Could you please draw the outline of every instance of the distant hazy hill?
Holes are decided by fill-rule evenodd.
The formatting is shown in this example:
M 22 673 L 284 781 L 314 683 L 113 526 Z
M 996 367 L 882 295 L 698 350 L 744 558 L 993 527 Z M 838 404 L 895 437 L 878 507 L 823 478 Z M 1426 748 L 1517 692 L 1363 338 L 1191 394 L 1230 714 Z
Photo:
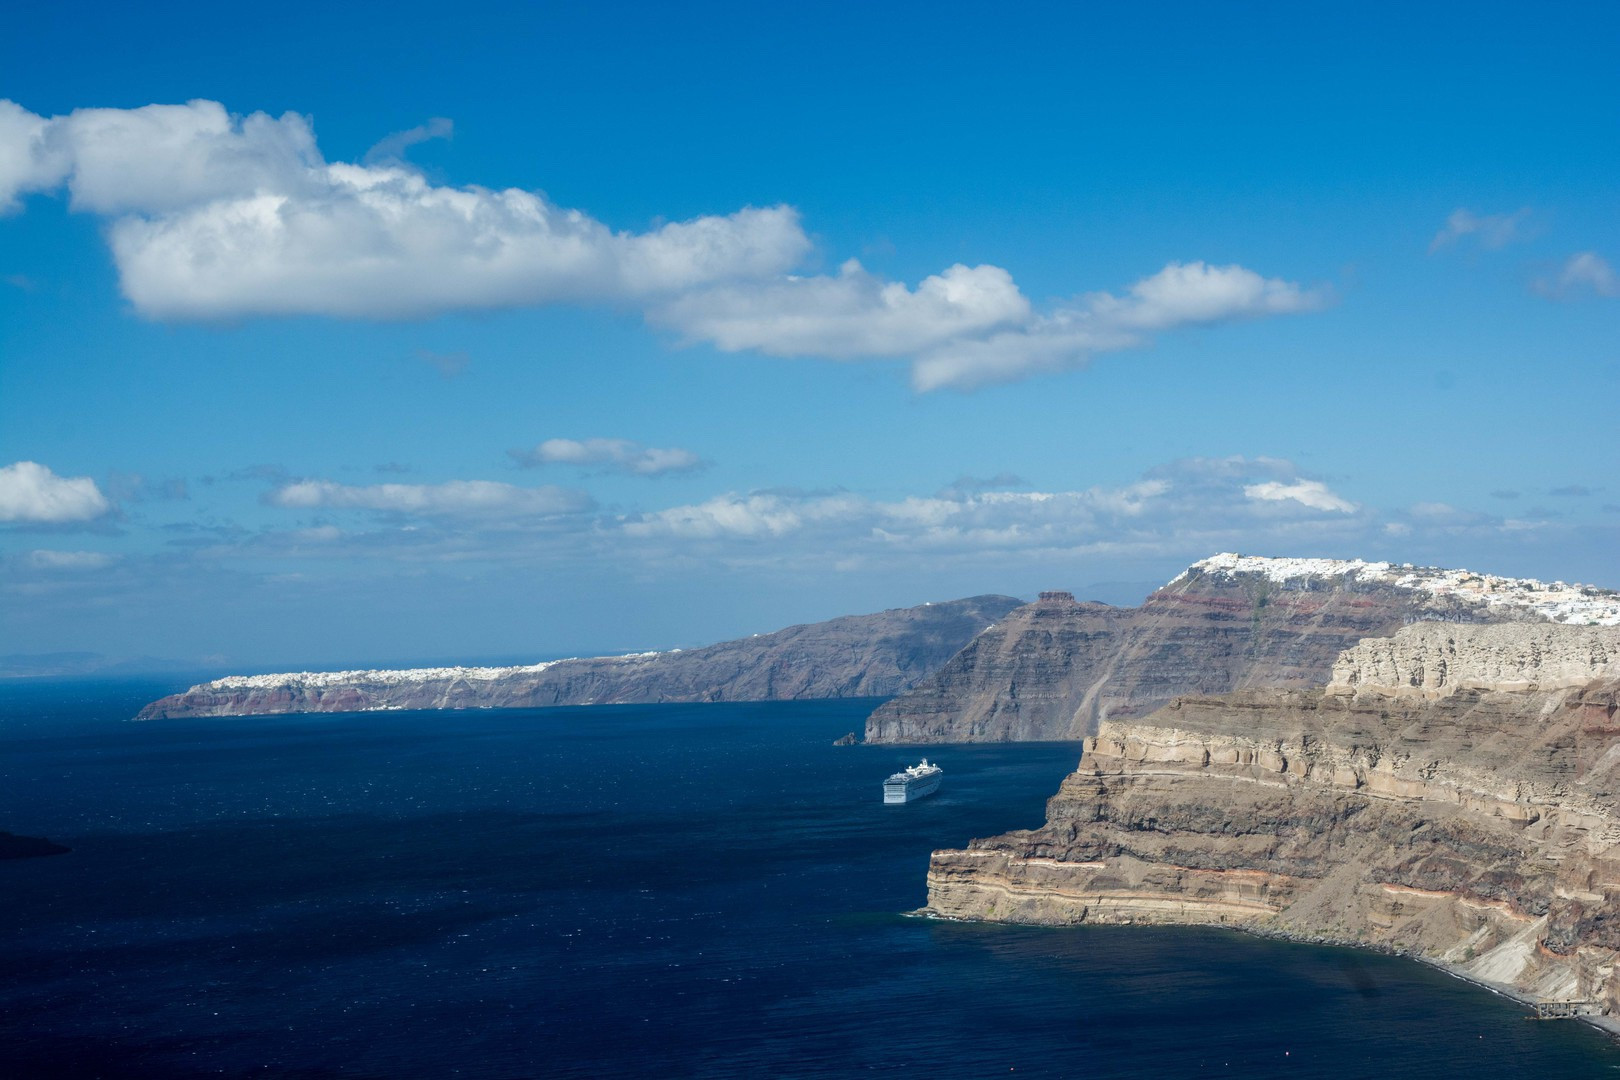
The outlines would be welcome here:
M 1303 687 L 1324 684 L 1339 653 L 1367 636 L 1386 636 L 1407 623 L 1440 620 L 1465 623 L 1532 621 L 1620 625 L 1620 595 L 1608 590 L 1434 568 L 1323 559 L 1275 559 L 1223 554 L 1199 561 L 1133 609 L 1075 602 L 1067 593 L 1052 593 L 1010 614 L 914 689 L 882 705 L 867 721 L 866 738 L 877 742 L 945 742 L 1077 739 L 1095 730 L 1100 720 L 1142 716 L 1180 694 L 1220 694 L 1247 687 Z
M 136 719 L 407 709 L 507 708 L 589 704 L 808 699 L 891 695 L 902 692 L 935 671 L 978 634 L 1022 603 L 1014 597 L 988 595 L 803 625 L 692 650 L 564 660 L 507 668 L 468 667 L 301 673 L 228 677 L 201 684 L 146 706 Z

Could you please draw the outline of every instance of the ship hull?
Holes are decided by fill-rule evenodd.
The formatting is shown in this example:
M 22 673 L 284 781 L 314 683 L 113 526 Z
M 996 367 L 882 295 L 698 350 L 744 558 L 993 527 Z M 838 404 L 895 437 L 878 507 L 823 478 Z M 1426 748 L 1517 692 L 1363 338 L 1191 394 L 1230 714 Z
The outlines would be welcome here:
M 922 799 L 935 793 L 942 784 L 942 774 L 935 775 L 914 780 L 898 781 L 891 780 L 884 783 L 884 803 L 888 805 L 903 804 Z

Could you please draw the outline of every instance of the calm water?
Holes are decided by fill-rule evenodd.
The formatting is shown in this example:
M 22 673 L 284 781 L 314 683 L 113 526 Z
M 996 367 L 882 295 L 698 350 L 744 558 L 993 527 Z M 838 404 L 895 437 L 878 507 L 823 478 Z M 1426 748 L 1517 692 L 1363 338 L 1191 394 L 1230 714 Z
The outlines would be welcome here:
M 892 749 L 831 747 L 831 739 L 860 725 L 872 702 L 598 708 L 446 714 L 417 713 L 134 724 L 120 722 L 164 686 L 38 683 L 0 689 L 0 828 L 52 837 L 75 848 L 68 856 L 0 863 L 0 1077 L 509 1077 L 852 1075 L 1146 1077 L 1586 1077 L 1618 1074 L 1620 1050 L 1582 1025 L 1526 1022 L 1520 1007 L 1419 965 L 1347 950 L 1308 948 L 1201 930 L 1039 929 L 953 925 L 902 916 L 920 904 L 929 850 L 1041 820 L 1043 801 L 1077 757 L 1072 745 L 939 747 L 948 782 L 939 796 L 904 808 L 880 805 L 880 779 L 913 755 Z

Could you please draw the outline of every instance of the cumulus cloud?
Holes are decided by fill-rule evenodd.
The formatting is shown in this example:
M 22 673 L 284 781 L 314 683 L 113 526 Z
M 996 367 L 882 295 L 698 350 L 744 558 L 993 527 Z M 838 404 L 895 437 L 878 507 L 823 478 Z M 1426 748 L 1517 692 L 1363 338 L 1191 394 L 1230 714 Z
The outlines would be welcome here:
M 0 206 L 13 206 L 19 195 L 67 186 L 73 208 L 113 217 L 108 236 L 125 294 L 143 314 L 162 319 L 214 319 L 259 314 L 308 314 L 386 318 L 553 302 L 632 299 L 742 277 L 784 272 L 810 247 L 791 207 L 756 208 L 669 224 L 641 233 L 615 231 L 581 211 L 558 207 L 536 191 L 437 186 L 401 163 L 326 163 L 307 119 L 297 114 L 232 116 L 217 102 L 194 101 L 184 105 L 80 110 L 63 117 L 41 118 L 8 101 L 0 105 Z
M 1620 297 L 1620 276 L 1608 262 L 1594 252 L 1587 251 L 1571 256 L 1555 277 L 1539 279 L 1535 284 L 1536 291 L 1553 298 L 1567 298 L 1589 293 L 1605 297 Z
M 1353 513 L 1358 509 L 1356 505 L 1334 494 L 1321 481 L 1307 480 L 1298 480 L 1291 483 L 1270 481 L 1244 486 L 1245 497 L 1262 501 L 1292 501 L 1316 510 L 1340 513 Z
M 737 285 L 691 293 L 654 310 L 653 320 L 680 330 L 690 340 L 706 340 L 726 351 L 753 350 L 776 356 L 822 356 L 838 358 L 909 355 L 927 350 L 957 337 L 1028 320 L 1031 307 L 1008 273 L 999 267 L 954 265 L 940 274 L 925 278 L 915 289 L 871 275 L 855 260 L 848 260 L 836 276 L 794 277 L 767 283 Z
M 616 231 L 582 211 L 558 206 L 538 191 L 435 184 L 401 159 L 409 145 L 451 135 L 451 122 L 440 119 L 381 140 L 361 163 L 327 162 L 308 119 L 296 113 L 233 115 L 215 101 L 126 109 L 84 109 L 50 119 L 0 100 L 0 208 L 15 208 L 21 195 L 67 189 L 73 209 L 102 215 L 123 292 L 141 314 L 171 321 L 296 314 L 354 318 L 418 318 L 444 312 L 561 303 L 605 303 L 639 307 L 653 324 L 726 351 L 839 359 L 910 359 L 916 389 L 965 389 L 1083 365 L 1095 353 L 1147 344 L 1158 333 L 1181 327 L 1313 310 L 1328 294 L 1235 265 L 1172 262 L 1119 295 L 1098 291 L 1038 312 L 1004 268 L 958 263 L 911 285 L 882 278 L 850 259 L 834 275 L 795 274 L 812 247 L 792 206 L 752 207 L 634 231 Z
M 1188 327 L 1318 310 L 1330 300 L 1329 292 L 1262 275 L 1238 265 L 1213 266 L 1199 261 L 1169 264 L 1159 272 L 1132 285 L 1123 296 L 1101 291 L 1032 318 L 1023 325 L 977 338 L 959 338 L 920 355 L 913 366 L 913 386 L 924 391 L 947 387 L 966 389 L 1084 365 L 1096 353 L 1146 345 L 1154 333 Z
M 389 484 L 350 486 L 327 480 L 302 480 L 284 485 L 268 494 L 266 501 L 275 506 L 300 509 L 357 509 L 408 515 L 489 517 L 550 516 L 579 513 L 593 508 L 592 500 L 582 492 L 553 486 L 529 488 L 492 481 L 453 481 L 435 485 Z
M 22 461 L 0 468 L 0 522 L 66 524 L 92 521 L 110 512 L 112 505 L 90 477 L 60 477 L 46 466 L 30 461 Z
M 649 447 L 629 440 L 613 438 L 595 438 L 580 440 L 554 438 L 546 440 L 529 450 L 508 450 L 509 455 L 523 467 L 536 467 L 551 464 L 565 464 L 650 476 L 699 469 L 704 463 L 698 455 L 686 449 Z
M 1124 295 L 1096 292 L 1042 314 L 1034 311 L 1008 273 L 999 267 L 956 265 L 912 288 L 875 277 L 851 259 L 835 277 L 805 277 L 695 291 L 654 308 L 649 317 L 682 333 L 688 341 L 706 340 L 727 351 L 751 350 L 777 356 L 914 357 L 912 384 L 922 392 L 947 387 L 966 389 L 1080 365 L 1095 353 L 1146 344 L 1151 334 L 1183 327 L 1313 310 L 1325 304 L 1328 295 L 1234 265 L 1219 267 L 1199 262 L 1173 263 L 1130 287 Z
M 1498 249 L 1523 238 L 1530 209 L 1524 208 L 1510 214 L 1478 214 L 1465 208 L 1459 208 L 1452 213 L 1431 241 L 1428 253 L 1432 254 L 1465 238 L 1472 238 L 1481 248 Z

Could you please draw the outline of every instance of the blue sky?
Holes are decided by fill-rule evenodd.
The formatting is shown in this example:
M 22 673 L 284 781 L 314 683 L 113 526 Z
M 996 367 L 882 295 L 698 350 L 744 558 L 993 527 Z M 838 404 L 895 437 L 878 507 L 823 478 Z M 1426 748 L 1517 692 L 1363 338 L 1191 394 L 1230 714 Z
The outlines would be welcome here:
M 24 6 L 0 44 L 0 653 L 87 650 L 237 666 L 521 657 L 690 645 L 812 619 L 976 593 L 1062 588 L 1125 603 L 1215 550 L 1388 559 L 1620 586 L 1620 496 L 1611 419 L 1620 380 L 1620 11 L 1609 5 L 1366 6 L 1329 12 L 1300 5 L 805 5 L 591 6 L 589 11 L 517 6 L 285 5 L 263 12 L 61 4 Z

